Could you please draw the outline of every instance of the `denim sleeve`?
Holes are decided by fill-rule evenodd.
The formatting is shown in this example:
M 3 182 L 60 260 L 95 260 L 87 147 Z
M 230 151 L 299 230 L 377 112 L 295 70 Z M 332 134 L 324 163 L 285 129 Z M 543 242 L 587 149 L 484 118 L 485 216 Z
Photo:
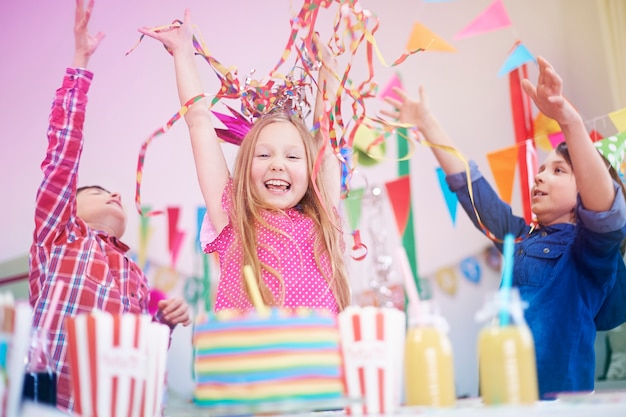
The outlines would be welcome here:
M 577 215 L 578 220 L 584 224 L 587 229 L 599 233 L 606 233 L 616 231 L 622 229 L 626 223 L 626 202 L 622 192 L 621 187 L 618 183 L 614 181 L 615 197 L 612 207 L 607 212 L 595 212 L 585 209 L 580 198 L 578 198 Z
M 526 234 L 530 228 L 522 217 L 514 216 L 510 206 L 501 200 L 491 186 L 482 175 L 474 161 L 470 161 L 469 165 L 471 182 L 468 182 L 468 177 L 466 172 L 447 175 L 446 180 L 450 190 L 456 193 L 459 202 L 475 226 L 486 234 L 485 229 L 489 230 L 496 238 L 501 239 L 508 233 L 518 237 Z M 501 250 L 501 244 L 495 245 Z

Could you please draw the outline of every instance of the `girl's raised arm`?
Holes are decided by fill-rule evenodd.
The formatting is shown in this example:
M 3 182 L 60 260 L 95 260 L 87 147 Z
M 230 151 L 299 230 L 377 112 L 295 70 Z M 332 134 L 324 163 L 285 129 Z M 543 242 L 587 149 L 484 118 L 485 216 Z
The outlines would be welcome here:
M 198 180 L 206 206 L 208 215 L 215 230 L 219 233 L 228 222 L 228 217 L 221 204 L 223 191 L 230 177 L 227 164 L 222 149 L 211 120 L 211 115 L 206 98 L 202 99 L 193 105 L 186 113 L 184 117 L 187 124 L 190 136 Z M 146 28 L 138 29 L 141 33 L 160 41 L 172 52 L 174 59 L 177 85 L 179 98 L 181 105 L 185 104 L 189 99 L 203 93 L 203 89 L 195 60 L 193 41 L 193 34 L 190 11 L 186 10 L 183 24 L 164 31 L 157 31 Z
M 325 103 L 323 97 L 323 90 L 325 87 L 327 94 L 327 102 L 331 107 L 335 103 L 339 82 L 334 75 L 337 71 L 337 63 L 335 58 L 328 47 L 322 43 L 318 35 L 314 35 L 314 40 L 316 48 L 322 52 L 322 65 L 319 70 L 318 79 L 318 89 L 315 103 L 313 119 L 315 123 L 319 121 L 321 115 L 325 112 L 333 112 L 333 108 L 325 108 Z M 336 207 L 339 205 L 341 196 L 341 164 L 335 155 L 331 144 L 327 142 L 325 150 L 323 164 L 320 170 L 327 194 L 331 204 Z M 323 137 L 320 125 L 320 131 L 315 138 L 323 141 Z

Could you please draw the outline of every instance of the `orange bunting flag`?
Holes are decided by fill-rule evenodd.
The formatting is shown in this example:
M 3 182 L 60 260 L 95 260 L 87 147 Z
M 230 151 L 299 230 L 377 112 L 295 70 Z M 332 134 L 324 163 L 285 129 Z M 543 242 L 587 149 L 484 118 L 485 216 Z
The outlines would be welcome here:
M 493 152 L 486 155 L 497 187 L 500 198 L 506 203 L 511 204 L 512 198 L 512 192 L 518 154 L 518 145 L 514 145 L 514 146 Z
M 411 194 L 410 177 L 407 175 L 398 178 L 398 179 L 385 183 L 385 185 L 389 200 L 392 207 L 398 230 L 400 236 L 403 235 L 408 223 L 411 200 Z
M 511 22 L 502 2 L 502 0 L 496 0 L 467 26 L 454 37 L 455 40 L 465 38 L 510 26 Z
M 425 26 L 418 22 L 416 22 L 413 27 L 410 37 L 407 44 L 407 50 L 410 51 L 422 50 L 431 51 L 452 52 L 456 52 L 456 48 L 444 40 Z

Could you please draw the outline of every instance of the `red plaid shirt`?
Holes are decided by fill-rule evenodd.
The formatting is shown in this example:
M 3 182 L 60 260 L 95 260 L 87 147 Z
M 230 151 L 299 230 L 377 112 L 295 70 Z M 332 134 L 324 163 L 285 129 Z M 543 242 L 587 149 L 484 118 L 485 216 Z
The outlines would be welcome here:
M 90 228 L 82 219 L 76 217 L 76 203 L 77 173 L 83 145 L 83 127 L 88 91 L 94 74 L 84 69 L 67 68 L 61 89 L 57 90 L 49 121 L 47 154 L 41 166 L 45 176 L 36 196 L 35 229 L 30 255 L 29 295 L 34 312 L 33 327 L 40 327 L 48 314 L 55 283 L 61 280 L 65 285 L 50 327 L 50 350 L 58 378 L 57 401 L 59 408 L 71 411 L 73 406 L 67 357 L 66 334 L 64 330 L 64 318 L 99 309 L 111 313 L 147 313 L 148 282 L 139 267 L 125 254 L 129 248 L 114 237 Z

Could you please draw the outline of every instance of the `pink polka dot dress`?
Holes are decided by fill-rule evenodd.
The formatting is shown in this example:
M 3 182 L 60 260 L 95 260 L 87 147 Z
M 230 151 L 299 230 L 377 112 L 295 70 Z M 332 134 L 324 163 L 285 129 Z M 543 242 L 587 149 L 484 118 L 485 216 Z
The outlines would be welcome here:
M 314 253 L 315 230 L 313 221 L 304 215 L 295 207 L 282 212 L 264 212 L 263 217 L 270 225 L 285 233 L 281 234 L 262 226 L 257 226 L 257 251 L 260 262 L 269 265 L 281 274 L 284 288 L 284 307 L 305 307 L 319 309 L 325 309 L 337 314 L 339 310 L 335 297 L 324 276 L 331 276 L 331 266 L 327 254 L 321 256 L 320 264 L 325 274 L 320 272 L 315 262 Z M 214 310 L 231 309 L 247 310 L 253 308 L 245 292 L 241 272 L 242 249 L 235 245 L 235 235 L 230 223 L 217 235 L 207 216 L 205 216 L 201 233 L 201 242 L 205 253 L 217 252 L 221 271 Z M 280 300 L 281 292 L 281 284 L 275 276 L 263 271 L 263 280 L 272 292 L 275 300 Z M 232 207 L 229 196 L 230 182 L 224 193 L 222 203 L 225 210 L 229 211 Z

